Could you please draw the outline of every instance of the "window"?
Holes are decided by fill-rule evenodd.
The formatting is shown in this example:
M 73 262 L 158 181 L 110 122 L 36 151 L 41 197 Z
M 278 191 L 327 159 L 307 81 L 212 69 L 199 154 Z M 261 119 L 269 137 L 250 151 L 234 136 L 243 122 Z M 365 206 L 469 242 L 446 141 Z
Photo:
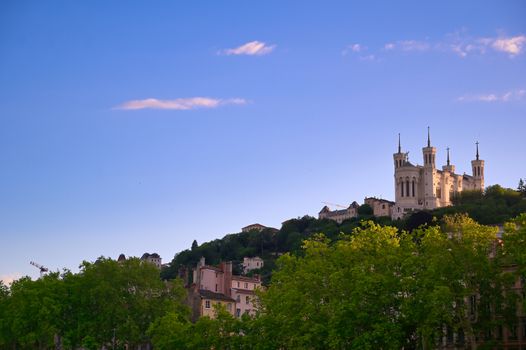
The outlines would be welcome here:
M 464 345 L 465 341 L 465 336 L 464 332 L 462 328 L 461 327 L 458 331 L 457 338 L 457 343 L 460 345 Z
M 502 325 L 498 325 L 496 331 L 496 339 L 498 340 L 502 340 L 503 336 L 503 329 Z
M 232 310 L 232 303 L 227 303 L 227 309 L 230 313 Z
M 403 179 L 400 184 L 401 184 L 401 197 L 404 197 L 404 184 Z
M 382 204 L 382 209 L 385 209 L 385 204 Z
M 476 295 L 472 295 L 470 298 L 470 315 L 473 319 L 476 315 L 476 303 L 477 299 Z
M 408 197 L 410 196 L 409 187 L 409 180 L 406 180 L 406 196 Z
M 412 197 L 415 197 L 415 182 L 413 179 L 412 184 Z
M 237 308 L 236 311 L 236 317 L 240 317 L 241 313 L 241 309 L 239 308 Z
M 240 286 L 240 282 L 238 280 L 237 285 L 238 289 Z
M 244 285 L 245 289 L 248 289 L 248 283 L 245 283 Z
M 447 344 L 452 344 L 454 340 L 454 334 L 453 329 L 449 326 L 447 326 L 446 333 L 446 338 Z
M 249 296 L 246 296 L 246 304 L 249 304 L 250 302 Z
M 239 304 L 240 300 L 240 295 L 237 295 L 236 299 L 236 303 L 237 301 Z
M 215 284 L 215 292 L 219 291 L 218 290 L 218 286 L 219 285 Z
M 206 300 L 205 303 L 205 308 L 208 309 L 210 308 L 210 300 Z
M 518 325 L 514 324 L 509 327 L 509 331 L 508 340 L 517 340 L 518 338 L 517 326 Z

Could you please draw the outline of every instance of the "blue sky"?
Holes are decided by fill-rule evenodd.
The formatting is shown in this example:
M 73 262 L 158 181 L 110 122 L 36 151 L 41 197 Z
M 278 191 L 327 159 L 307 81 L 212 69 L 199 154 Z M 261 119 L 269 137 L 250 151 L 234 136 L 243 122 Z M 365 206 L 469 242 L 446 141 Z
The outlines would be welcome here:
M 195 239 L 200 243 L 239 231 L 242 226 L 255 222 L 278 227 L 283 220 L 308 214 L 316 215 L 324 201 L 346 205 L 370 195 L 393 199 L 392 153 L 396 151 L 397 133 L 402 133 L 402 145 L 414 163 L 420 163 L 428 125 L 440 166 L 445 162 L 445 147 L 451 147 L 451 158 L 458 172 L 469 172 L 478 139 L 482 158 L 486 160 L 486 183 L 516 188 L 519 178 L 526 178 L 524 123 L 526 108 L 526 4 L 522 1 L 403 1 L 331 2 L 301 1 L 231 2 L 113 1 L 2 1 L 0 9 L 0 279 L 39 274 L 28 262 L 32 259 L 54 270 L 65 267 L 75 270 L 82 260 L 94 260 L 97 256 L 140 255 L 144 252 L 158 252 L 166 262 Z

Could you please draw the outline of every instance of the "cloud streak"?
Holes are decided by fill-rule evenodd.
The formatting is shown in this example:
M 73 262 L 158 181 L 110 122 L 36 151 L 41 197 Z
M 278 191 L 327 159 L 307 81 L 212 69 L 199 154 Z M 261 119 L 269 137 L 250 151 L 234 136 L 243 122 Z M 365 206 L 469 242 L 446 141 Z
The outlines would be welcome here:
M 272 52 L 276 47 L 276 45 L 267 45 L 266 43 L 258 41 L 252 41 L 239 46 L 240 47 L 226 49 L 219 51 L 218 54 L 223 55 L 251 55 L 259 56 L 268 54 Z
M 386 43 L 379 49 L 367 53 L 377 58 L 381 53 L 385 54 L 400 52 L 409 53 L 423 53 L 427 52 L 446 53 L 452 53 L 463 58 L 474 55 L 483 55 L 491 53 L 500 54 L 507 54 L 509 58 L 513 58 L 522 54 L 526 51 L 526 35 L 507 36 L 503 34 L 493 37 L 475 37 L 468 35 L 466 30 L 462 30 L 446 35 L 442 40 L 432 41 L 428 39 L 422 40 L 400 40 Z M 344 48 L 341 55 L 355 54 L 356 57 L 363 59 L 367 47 L 360 44 L 352 44 Z
M 205 97 L 194 97 L 190 98 L 180 98 L 169 100 L 161 100 L 153 98 L 138 100 L 133 100 L 127 101 L 113 108 L 113 109 L 124 110 L 156 109 L 167 110 L 181 110 L 204 109 L 208 109 L 215 108 L 226 105 L 243 105 L 247 103 L 246 99 L 239 98 L 221 99 Z
M 360 60 L 368 61 L 372 61 L 376 60 L 376 56 L 373 54 L 367 53 L 368 49 L 367 47 L 362 45 L 363 44 L 356 43 L 349 45 L 343 49 L 341 53 L 343 55 L 341 56 L 346 56 L 350 54 L 356 55 Z
M 509 102 L 522 100 L 526 99 L 526 89 L 520 89 L 518 90 L 513 90 L 500 94 L 491 93 L 489 94 L 466 95 L 458 97 L 456 101 L 463 102 Z

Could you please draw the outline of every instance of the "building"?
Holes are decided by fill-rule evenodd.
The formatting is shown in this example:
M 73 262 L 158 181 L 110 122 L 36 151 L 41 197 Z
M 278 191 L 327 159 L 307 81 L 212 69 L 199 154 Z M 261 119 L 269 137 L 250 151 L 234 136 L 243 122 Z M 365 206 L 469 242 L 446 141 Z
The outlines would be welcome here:
M 455 194 L 468 190 L 484 190 L 484 161 L 479 158 L 478 141 L 476 145 L 476 158 L 471 161 L 472 175 L 455 173 L 455 166 L 450 163 L 449 148 L 447 150 L 447 161 L 440 171 L 436 166 L 436 148 L 431 145 L 430 134 L 428 129 L 427 145 L 422 148 L 423 158 L 423 166 L 411 164 L 408 158 L 408 153 L 402 152 L 399 135 L 398 152 L 393 154 L 394 165 L 395 201 L 391 217 L 396 220 L 416 210 L 433 209 L 451 205 Z
M 144 253 L 141 258 L 141 260 L 146 261 L 153 264 L 158 268 L 160 269 L 162 265 L 162 258 L 156 253 L 151 254 L 147 253 Z
M 264 262 L 262 258 L 255 256 L 257 257 L 244 257 L 242 265 L 244 274 L 248 273 L 249 271 L 262 268 L 264 266 Z
M 232 275 L 232 262 L 222 262 L 218 267 L 205 264 L 205 259 L 203 256 L 193 270 L 193 283 L 189 286 L 188 301 L 192 310 L 192 320 L 195 321 L 200 317 L 204 316 L 215 317 L 215 312 L 214 305 L 221 304 L 230 313 L 234 316 L 241 317 L 244 313 L 254 314 L 257 309 L 257 304 L 255 290 L 262 287 L 259 277 L 252 278 L 243 276 Z
M 239 318 L 240 317 L 245 314 L 251 315 L 252 317 L 256 313 L 258 305 L 258 301 L 254 292 L 261 287 L 261 283 L 259 278 L 253 278 L 242 276 L 233 276 L 231 283 L 231 297 L 235 300 L 236 304 L 235 316 Z
M 364 199 L 364 203 L 369 205 L 373 210 L 373 215 L 377 217 L 388 216 L 389 218 L 392 214 L 392 210 L 395 204 L 396 203 L 388 200 L 382 199 L 381 199 L 374 197 L 367 197 Z
M 246 226 L 242 228 L 242 232 L 257 231 L 262 231 L 267 228 L 267 227 L 258 223 L 254 223 L 256 224 L 253 224 Z
M 319 219 L 328 219 L 333 220 L 340 224 L 345 220 L 357 217 L 359 205 L 355 200 L 348 208 L 340 210 L 331 211 L 328 206 L 324 206 L 319 213 Z

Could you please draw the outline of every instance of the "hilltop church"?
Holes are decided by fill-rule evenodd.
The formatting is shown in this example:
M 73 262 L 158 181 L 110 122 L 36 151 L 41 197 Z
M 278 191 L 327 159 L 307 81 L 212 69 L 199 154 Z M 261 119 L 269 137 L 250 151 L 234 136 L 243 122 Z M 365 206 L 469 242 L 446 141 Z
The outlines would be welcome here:
M 476 145 L 476 158 L 471 161 L 472 175 L 462 174 L 456 174 L 454 165 L 450 164 L 449 153 L 449 147 L 447 151 L 447 164 L 442 166 L 442 170 L 437 169 L 435 164 L 436 148 L 431 146 L 430 136 L 428 127 L 427 146 L 422 148 L 424 165 L 414 165 L 409 162 L 407 153 L 402 152 L 399 134 L 398 152 L 393 154 L 394 163 L 395 203 L 391 215 L 393 219 L 401 218 L 408 213 L 416 210 L 433 209 L 451 205 L 453 196 L 457 193 L 467 190 L 484 190 L 484 160 L 479 159 L 478 141 Z

